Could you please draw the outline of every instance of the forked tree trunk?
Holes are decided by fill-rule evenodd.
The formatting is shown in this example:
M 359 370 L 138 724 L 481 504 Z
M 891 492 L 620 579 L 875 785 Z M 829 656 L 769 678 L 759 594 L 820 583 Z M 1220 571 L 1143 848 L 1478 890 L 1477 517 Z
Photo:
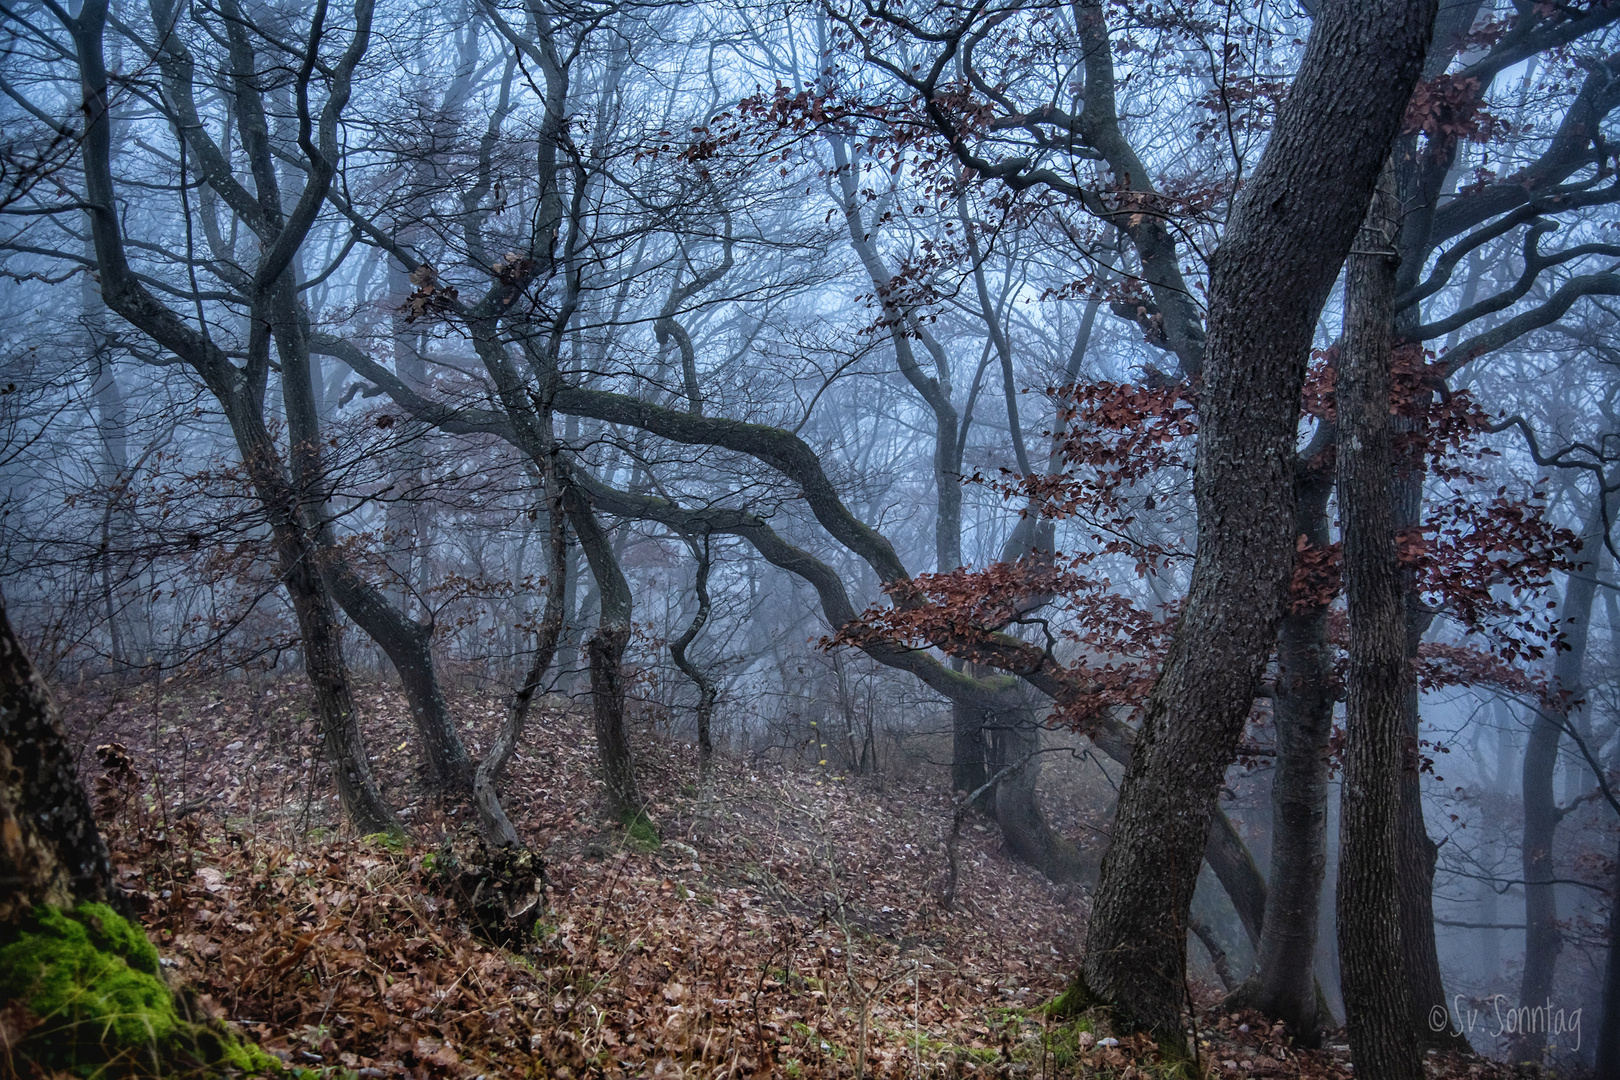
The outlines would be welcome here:
M 264 419 L 264 380 L 269 364 L 267 293 L 255 297 L 247 365 L 239 368 L 210 338 L 193 330 L 152 295 L 129 267 L 117 207 L 120 203 L 111 173 L 110 102 L 103 44 L 107 4 L 85 3 L 79 17 L 68 24 L 77 54 L 86 125 L 81 143 L 89 219 L 103 299 L 109 309 L 193 367 L 222 406 L 253 488 L 269 523 L 281 580 L 293 604 L 299 625 L 305 667 L 314 695 L 324 745 L 346 813 L 361 832 L 397 831 L 399 826 L 373 780 L 357 724 L 339 630 L 297 494 Z M 346 79 L 369 42 L 370 8 L 366 6 L 341 65 Z M 327 102 L 323 116 L 323 137 L 347 99 L 347 85 Z
M 107 851 L 94 822 L 91 806 L 77 775 L 75 758 L 49 692 L 16 637 L 0 601 L 0 925 L 10 923 L 36 905 L 69 906 L 82 901 L 108 901 L 112 894 Z
M 1294 554 L 1293 471 L 1301 386 L 1315 325 L 1365 211 L 1420 67 L 1434 18 L 1437 0 L 1369 0 L 1363 3 L 1325 5 L 1317 17 L 1299 74 L 1282 105 L 1261 163 L 1237 196 L 1211 270 L 1209 318 L 1194 481 L 1199 520 L 1197 557 L 1181 619 L 1152 692 L 1127 774 L 1090 924 L 1081 977 L 1087 991 L 1110 1004 L 1122 1022 L 1147 1029 L 1178 1047 L 1184 1045 L 1185 955 L 1191 900 L 1219 788 L 1249 713 L 1264 665 L 1273 651 Z
M 402 831 L 373 776 L 359 726 L 337 620 L 314 562 L 317 556 L 296 526 L 280 522 L 273 526 L 283 582 L 297 615 L 306 675 L 313 692 L 322 741 L 344 812 L 361 834 Z
M 438 680 L 431 648 L 433 627 L 415 622 L 356 570 L 339 549 L 328 515 L 327 483 L 321 458 L 320 412 L 313 379 L 307 315 L 299 304 L 291 269 L 273 292 L 276 344 L 281 360 L 281 378 L 290 444 L 290 462 L 305 516 L 313 520 L 319 568 L 325 585 L 350 619 L 383 650 L 396 670 L 416 729 L 429 782 L 441 790 L 470 795 L 474 766 L 460 738 Z
M 1345 748 L 1338 883 L 1338 926 L 1341 978 L 1355 1076 L 1369 1080 L 1417 1080 L 1423 1075 L 1402 948 L 1398 872 L 1406 688 L 1413 676 L 1407 659 L 1404 590 L 1396 552 L 1392 488 L 1393 456 L 1389 414 L 1395 255 L 1392 244 L 1398 204 L 1386 184 L 1375 199 L 1347 271 L 1344 343 L 1336 384 L 1339 437 L 1338 476 L 1349 628 Z
M 387 656 L 397 672 L 422 752 L 428 781 L 443 791 L 461 793 L 470 792 L 474 765 L 457 730 L 439 679 L 432 651 L 433 625 L 416 622 L 386 598 L 382 591 L 358 574 L 332 541 L 329 530 L 322 530 L 321 566 L 326 583 L 346 614 Z

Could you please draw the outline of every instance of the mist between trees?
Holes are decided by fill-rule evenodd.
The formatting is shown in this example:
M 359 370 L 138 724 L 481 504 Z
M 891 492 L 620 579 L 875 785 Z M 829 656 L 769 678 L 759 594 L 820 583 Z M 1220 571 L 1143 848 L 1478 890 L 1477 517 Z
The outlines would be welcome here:
M 489 843 L 518 844 L 498 791 L 533 699 L 563 694 L 592 717 L 607 817 L 637 828 L 639 743 L 648 728 L 697 744 L 705 783 L 720 747 L 850 775 L 931 770 L 996 824 L 1014 855 L 1094 897 L 1077 994 L 1171 1045 L 1184 1040 L 1189 965 L 1310 1044 L 1346 1020 L 1358 1076 L 1416 1076 L 1427 1045 L 1620 1069 L 1620 970 L 1612 957 L 1620 826 L 1620 616 L 1613 573 L 1620 181 L 1611 139 L 1620 95 L 1620 3 L 1375 0 L 1245 3 L 707 4 L 460 0 L 445 5 L 16 1 L 0 12 L 4 607 L 48 680 L 304 679 L 344 812 L 362 834 L 400 827 L 369 765 L 355 679 L 399 681 L 431 787 L 472 802 Z M 1451 1007 L 1461 998 L 1584 1010 L 1586 1041 L 1525 1029 L 1488 1039 Z M 1041 794 L 1079 772 L 1119 798 L 1100 843 L 1052 827 Z M 495 746 L 468 746 L 446 693 L 473 684 L 511 695 Z

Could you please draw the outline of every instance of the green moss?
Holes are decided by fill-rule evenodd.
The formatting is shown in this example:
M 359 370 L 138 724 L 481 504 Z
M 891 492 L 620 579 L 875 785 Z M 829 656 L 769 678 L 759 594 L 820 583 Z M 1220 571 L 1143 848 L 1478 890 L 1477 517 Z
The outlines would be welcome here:
M 280 1063 L 254 1045 L 242 1042 L 222 1024 L 191 1021 L 159 974 L 158 954 L 141 929 L 102 904 L 83 904 L 73 909 L 38 907 L 21 924 L 0 930 L 0 1000 L 18 1001 L 29 1011 L 29 1029 L 13 1052 L 44 1070 L 66 1070 L 85 1077 L 223 1076 L 227 1070 L 254 1075 L 281 1075 Z
M 661 846 L 661 840 L 653 824 L 644 812 L 626 812 L 621 817 L 621 822 L 624 827 L 628 845 L 634 849 L 645 852 L 657 851 Z
M 1071 1019 L 1090 1009 L 1102 1004 L 1078 976 L 1061 995 L 1040 1008 L 1048 1018 L 1058 1020 Z

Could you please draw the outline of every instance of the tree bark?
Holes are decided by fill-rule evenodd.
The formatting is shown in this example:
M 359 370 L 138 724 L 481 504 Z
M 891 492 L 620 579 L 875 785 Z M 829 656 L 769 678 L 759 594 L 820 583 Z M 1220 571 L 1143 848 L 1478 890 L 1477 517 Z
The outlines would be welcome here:
M 75 757 L 50 694 L 15 635 L 0 600 L 0 924 L 10 923 L 38 904 L 65 907 L 84 901 L 106 902 L 113 897 L 107 851 L 95 824 L 92 808 L 77 775 Z
M 1599 1035 L 1595 1058 L 1595 1076 L 1620 1076 L 1620 853 L 1616 853 L 1617 873 L 1611 884 L 1609 930 L 1605 975 L 1602 994 L 1602 1010 Z
M 1525 896 L 1526 946 L 1519 1001 L 1532 1006 L 1551 998 L 1557 959 L 1564 941 L 1558 921 L 1555 833 L 1562 816 L 1553 787 L 1562 737 L 1584 696 L 1583 669 L 1607 523 L 1604 504 L 1607 491 L 1599 490 L 1583 524 L 1582 542 L 1589 560 L 1568 576 L 1558 622 L 1568 648 L 1558 650 L 1553 667 L 1554 702 L 1535 712 L 1522 764 L 1524 823 L 1521 853 Z M 1512 1041 L 1513 1060 L 1541 1061 L 1547 1049 L 1547 1032 L 1526 1031 Z
M 1389 409 L 1395 258 L 1392 240 L 1398 205 L 1388 184 L 1376 198 L 1347 270 L 1344 341 L 1335 389 L 1339 432 L 1338 481 L 1349 626 L 1345 763 L 1342 789 L 1338 913 L 1341 978 L 1352 1057 L 1358 1079 L 1417 1080 L 1423 1075 L 1402 948 L 1398 872 L 1405 691 L 1412 677 L 1406 654 L 1406 624 L 1402 577 L 1396 553 L 1392 491 L 1393 452 Z
M 490 847 L 522 848 L 522 841 L 499 800 L 496 786 L 518 745 L 534 695 L 538 692 L 554 659 L 565 616 L 565 582 L 567 567 L 566 519 L 560 501 L 556 496 L 554 478 L 547 477 L 543 489 L 547 496 L 548 532 L 548 569 L 545 605 L 536 635 L 535 650 L 527 674 L 508 703 L 504 725 L 486 757 L 477 766 L 472 781 L 473 800 L 479 814 L 481 835 Z
M 643 813 L 625 721 L 625 687 L 622 660 L 630 638 L 632 602 L 629 585 L 612 550 L 610 539 L 599 523 L 586 494 L 558 462 L 563 505 L 593 573 L 600 599 L 598 624 L 586 644 L 592 693 L 593 721 L 610 816 L 628 824 Z
M 1320 992 L 1314 974 L 1321 891 L 1326 869 L 1326 823 L 1330 773 L 1328 757 L 1334 709 L 1333 652 L 1328 639 L 1328 604 L 1313 604 L 1284 617 L 1278 640 L 1276 688 L 1273 699 L 1276 753 L 1272 787 L 1272 843 L 1264 921 L 1258 951 L 1258 971 L 1234 997 L 1234 1004 L 1255 1008 L 1269 1018 L 1282 1021 L 1298 1042 L 1315 1045 L 1323 1025 L 1332 1019 L 1319 1013 Z M 1332 490 L 1331 454 L 1308 464 L 1297 485 L 1295 531 L 1315 550 L 1325 549 L 1331 541 L 1327 502 Z
M 422 751 L 429 783 L 446 792 L 464 793 L 470 791 L 474 764 L 457 730 L 439 679 L 432 651 L 433 626 L 415 621 L 387 599 L 381 590 L 358 574 L 332 541 L 328 530 L 324 529 L 320 560 L 323 578 L 345 613 L 387 656 L 398 674 Z
M 318 570 L 310 525 L 303 517 L 300 501 L 264 419 L 264 391 L 268 362 L 268 311 L 257 310 L 284 271 L 295 228 L 288 226 L 262 256 L 258 274 L 265 284 L 257 293 L 246 367 L 238 368 L 207 336 L 197 333 L 147 291 L 128 266 L 111 169 L 108 79 L 102 47 L 108 5 L 95 0 L 68 24 L 77 52 L 86 123 L 82 147 L 89 220 L 104 302 L 114 312 L 194 368 L 220 404 L 233 433 L 248 476 L 269 523 L 282 583 L 292 601 L 299 625 L 306 672 L 313 691 L 324 746 L 346 814 L 363 833 L 397 831 L 399 826 L 372 778 L 356 718 L 339 629 Z M 362 1 L 355 36 L 339 67 L 343 81 L 322 111 L 322 141 L 335 139 L 336 118 L 348 98 L 347 77 L 363 54 L 369 37 L 370 7 Z M 324 181 L 312 175 L 299 206 L 313 215 L 332 173 L 327 169 Z
M 319 570 L 328 590 L 350 619 L 383 650 L 396 670 L 411 713 L 430 783 L 441 791 L 471 794 L 474 765 L 458 733 L 438 679 L 431 647 L 434 626 L 414 621 L 357 571 L 340 550 L 329 518 L 327 485 L 321 455 L 320 413 L 312 373 L 308 320 L 296 294 L 293 270 L 288 271 L 271 296 L 289 438 L 292 475 L 299 489 L 305 515 L 314 522 Z
M 984 732 L 985 717 L 983 710 L 965 702 L 953 700 L 951 704 L 952 732 L 952 789 L 969 794 L 982 786 L 988 778 Z
M 701 540 L 688 536 L 687 540 L 695 559 L 694 591 L 699 605 L 686 630 L 670 644 L 671 657 L 676 665 L 698 688 L 699 696 L 696 712 L 696 730 L 698 751 L 700 787 L 706 789 L 711 777 L 713 750 L 711 727 L 712 714 L 718 695 L 718 686 L 710 675 L 688 658 L 687 650 L 708 621 L 711 607 L 707 584 L 710 568 L 709 536 L 705 534 Z
M 1090 993 L 1112 1005 L 1120 1020 L 1183 1046 L 1181 1022 L 1190 903 L 1218 792 L 1275 641 L 1293 556 L 1293 465 L 1302 379 L 1315 324 L 1362 218 L 1419 70 L 1437 7 L 1435 1 L 1378 0 L 1326 7 L 1315 23 L 1301 69 L 1281 109 L 1259 167 L 1239 193 L 1211 267 L 1210 308 L 1195 469 L 1199 548 L 1183 613 L 1150 700 L 1126 777 L 1088 933 L 1081 980 Z

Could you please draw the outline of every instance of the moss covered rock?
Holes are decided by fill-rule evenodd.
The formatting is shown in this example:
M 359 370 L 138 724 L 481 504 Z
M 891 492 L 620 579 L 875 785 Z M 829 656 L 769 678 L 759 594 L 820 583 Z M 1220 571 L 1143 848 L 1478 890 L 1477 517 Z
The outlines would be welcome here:
M 4 1022 L 12 1062 L 25 1077 L 29 1068 L 43 1076 L 59 1070 L 87 1077 L 282 1076 L 281 1063 L 253 1044 L 243 1042 L 222 1023 L 197 1018 L 169 989 L 160 972 L 157 953 L 141 929 L 103 904 L 85 903 L 71 909 L 38 906 L 19 923 L 0 927 L 0 1000 L 15 1002 Z

